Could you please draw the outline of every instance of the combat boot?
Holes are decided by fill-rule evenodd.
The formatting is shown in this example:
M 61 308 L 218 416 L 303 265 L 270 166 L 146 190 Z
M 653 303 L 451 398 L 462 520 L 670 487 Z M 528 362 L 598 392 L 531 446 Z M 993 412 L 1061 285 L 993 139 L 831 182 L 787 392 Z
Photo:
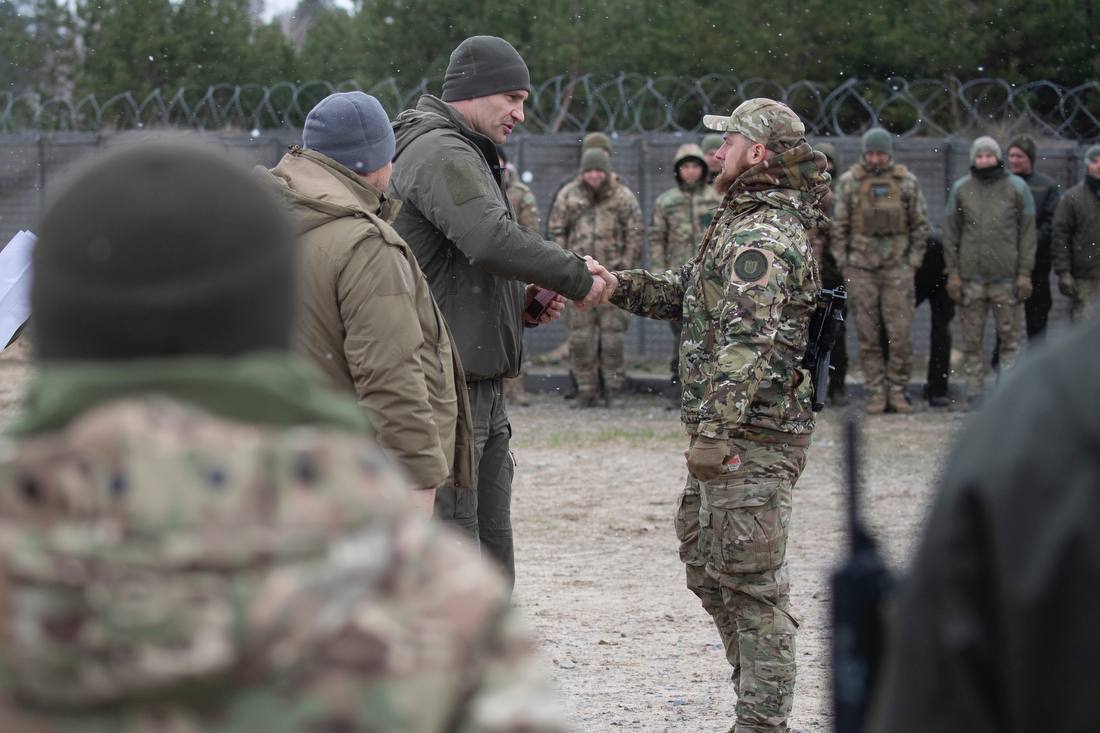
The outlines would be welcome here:
M 890 389 L 888 404 L 890 408 L 897 414 L 912 414 L 913 408 L 909 402 L 906 393 L 900 389 Z
M 871 415 L 875 415 L 884 413 L 887 407 L 887 402 L 886 395 L 881 392 L 875 392 L 869 394 L 867 402 L 864 407 L 865 413 Z

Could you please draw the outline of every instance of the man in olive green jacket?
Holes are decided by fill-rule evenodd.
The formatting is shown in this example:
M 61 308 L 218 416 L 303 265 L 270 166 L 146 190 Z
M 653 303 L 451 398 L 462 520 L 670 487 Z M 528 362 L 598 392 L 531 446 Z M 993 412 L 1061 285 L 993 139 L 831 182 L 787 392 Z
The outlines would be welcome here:
M 461 43 L 452 54 L 444 80 L 442 99 L 427 94 L 394 121 L 397 145 L 392 186 L 403 206 L 393 225 L 412 249 L 451 328 L 466 371 L 473 413 L 478 492 L 466 505 L 436 506 L 436 517 L 453 522 L 480 540 L 483 549 L 497 560 L 510 575 L 515 572 L 510 514 L 513 461 L 509 448 L 511 430 L 504 407 L 502 378 L 518 375 L 521 366 L 523 328 L 539 322 L 523 315 L 537 285 L 586 304 L 598 303 L 606 283 L 602 276 L 594 279 L 584 259 L 543 240 L 538 234 L 519 226 L 507 198 L 495 147 L 524 119 L 523 105 L 530 91 L 530 75 L 522 58 L 506 40 L 490 36 L 474 36 Z M 554 302 L 551 317 L 559 315 L 565 303 Z
M 1100 302 L 1100 145 L 1092 145 L 1085 153 L 1086 176 L 1083 181 L 1072 187 L 1060 201 L 1055 214 L 1053 228 L 1053 267 L 1058 276 L 1060 292 L 1072 301 L 1071 317 L 1075 320 L 1081 319 Z
M 294 146 L 271 171 L 257 170 L 278 188 L 297 222 L 303 261 L 301 293 L 303 307 L 298 329 L 298 343 L 337 388 L 354 394 L 369 415 L 379 441 L 408 474 L 424 503 L 432 508 L 437 487 L 470 492 L 473 485 L 470 421 L 462 367 L 443 318 L 433 299 L 426 280 L 408 246 L 388 223 L 396 208 L 383 194 L 392 169 L 393 136 L 387 115 L 375 98 L 360 92 L 331 94 L 308 114 L 303 134 L 306 150 Z

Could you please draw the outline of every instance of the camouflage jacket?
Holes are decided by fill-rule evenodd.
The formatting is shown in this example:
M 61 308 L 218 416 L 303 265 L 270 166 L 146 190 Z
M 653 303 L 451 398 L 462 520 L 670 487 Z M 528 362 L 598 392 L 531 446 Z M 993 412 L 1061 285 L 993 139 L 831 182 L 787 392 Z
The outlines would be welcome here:
M 235 422 L 163 397 L 133 397 L 101 403 L 57 430 L 5 443 L 0 480 L 0 731 L 89 732 L 343 731 L 561 731 L 541 690 L 531 639 L 516 623 L 502 579 L 473 553 L 412 510 L 402 481 L 368 438 L 320 426 L 282 427 Z
M 640 208 L 633 192 L 609 176 L 607 187 L 596 196 L 579 177 L 575 181 L 564 187 L 556 198 L 549 217 L 548 232 L 549 238 L 564 248 L 580 255 L 590 255 L 609 269 L 621 269 L 638 265 L 640 261 L 642 225 Z
M 510 163 L 504 174 L 505 192 L 513 210 L 516 221 L 519 225 L 532 231 L 538 232 L 540 225 L 540 215 L 535 195 L 527 185 L 519 181 L 516 172 Z
M 902 165 L 894 165 L 884 171 L 873 171 L 857 163 L 839 178 L 832 217 L 831 248 L 840 266 L 867 270 L 888 269 L 902 267 L 918 268 L 923 260 L 929 232 L 929 223 L 925 201 L 917 179 Z
M 682 268 L 657 275 L 641 270 L 614 273 L 620 280 L 611 302 L 637 315 L 683 322 L 681 350 L 682 420 L 690 432 L 723 439 L 756 428 L 787 433 L 810 433 L 814 426 L 811 378 L 801 365 L 819 283 L 807 230 L 821 220 L 818 202 L 827 190 L 824 156 L 803 143 L 744 173 L 727 193 L 697 255 Z
M 707 229 L 720 202 L 719 197 L 713 187 L 704 181 L 694 185 L 679 185 L 664 192 L 656 199 L 650 231 L 651 270 L 657 271 L 679 267 L 693 257 L 704 233 Z

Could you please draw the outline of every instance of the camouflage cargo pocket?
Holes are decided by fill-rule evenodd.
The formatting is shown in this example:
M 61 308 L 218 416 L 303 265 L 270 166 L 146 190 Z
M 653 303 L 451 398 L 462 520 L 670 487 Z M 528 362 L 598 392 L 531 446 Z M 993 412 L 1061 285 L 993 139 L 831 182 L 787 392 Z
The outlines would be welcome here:
M 733 482 L 707 484 L 709 517 L 709 525 L 714 537 L 713 555 L 711 561 L 717 571 L 724 574 L 743 574 L 763 572 L 781 567 L 785 552 L 785 531 L 777 497 L 781 485 L 781 481 L 755 481 L 737 484 Z
M 700 510 L 701 498 L 699 494 L 683 492 L 679 499 L 675 520 L 675 528 L 676 536 L 679 541 L 679 555 L 682 562 L 689 565 L 705 565 L 705 555 L 703 551 L 700 527 Z

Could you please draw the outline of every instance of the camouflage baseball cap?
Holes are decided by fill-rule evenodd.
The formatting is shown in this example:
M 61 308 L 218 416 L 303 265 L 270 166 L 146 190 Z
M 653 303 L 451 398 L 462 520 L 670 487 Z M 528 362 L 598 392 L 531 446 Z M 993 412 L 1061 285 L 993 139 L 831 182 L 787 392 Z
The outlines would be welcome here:
M 756 143 L 762 144 L 772 150 L 783 151 L 805 141 L 805 127 L 796 113 L 787 106 L 777 101 L 766 98 L 755 98 L 742 102 L 730 116 L 714 115 L 704 115 L 703 123 L 705 128 L 727 133 L 739 133 Z

